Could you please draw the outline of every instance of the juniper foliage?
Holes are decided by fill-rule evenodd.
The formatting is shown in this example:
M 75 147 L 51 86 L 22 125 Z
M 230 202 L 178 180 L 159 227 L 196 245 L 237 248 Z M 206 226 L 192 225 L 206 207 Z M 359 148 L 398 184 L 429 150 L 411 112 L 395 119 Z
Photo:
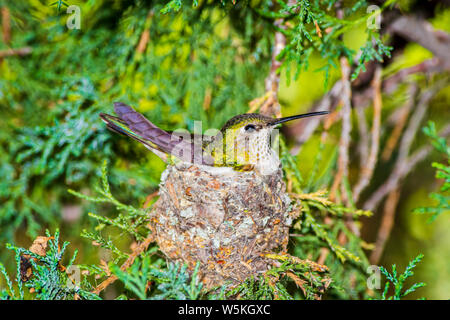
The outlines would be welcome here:
M 157 189 L 164 164 L 141 147 L 108 132 L 98 118 L 98 113 L 111 111 L 113 101 L 122 101 L 135 106 L 151 120 L 167 130 L 182 126 L 193 132 L 194 120 L 201 120 L 204 128 L 219 127 L 234 115 L 247 112 L 248 102 L 264 93 L 264 80 L 269 71 L 274 33 L 281 32 L 286 38 L 286 45 L 277 58 L 283 63 L 279 72 L 287 73 L 288 82 L 309 68 L 312 57 L 317 56 L 325 63 L 318 69 L 328 78 L 341 56 L 347 57 L 353 69 L 352 79 L 356 79 L 369 61 L 381 60 L 392 51 L 378 32 L 365 24 L 379 12 L 369 12 L 367 0 L 350 1 L 336 16 L 336 0 L 266 1 L 116 1 L 112 4 L 105 0 L 81 3 L 82 29 L 69 31 L 66 26 L 68 1 L 58 1 L 46 6 L 40 1 L 0 1 L 0 7 L 8 7 L 12 16 L 13 35 L 11 47 L 32 47 L 30 57 L 13 56 L 0 63 L 0 127 L 0 220 L 0 240 L 12 242 L 17 232 L 33 239 L 46 227 L 53 230 L 60 225 L 63 236 L 72 233 L 71 225 L 61 221 L 61 212 L 65 205 L 76 204 L 82 208 L 83 216 L 81 220 L 84 256 L 94 256 L 78 265 L 84 278 L 78 286 L 67 285 L 70 276 L 60 267 L 69 243 L 59 246 L 59 232 L 55 232 L 43 257 L 19 246 L 7 246 L 15 253 L 16 277 L 12 280 L 1 263 L 0 270 L 5 279 L 0 292 L 0 299 L 93 299 L 99 297 L 91 292 L 103 281 L 115 274 L 122 286 L 115 287 L 118 298 L 165 299 L 210 299 L 215 298 L 270 299 L 369 298 L 366 284 L 368 263 L 364 250 L 368 245 L 349 229 L 348 221 L 371 215 L 352 204 L 347 206 L 330 201 L 326 189 L 330 188 L 332 171 L 337 167 L 336 150 L 330 158 L 324 155 L 324 144 L 320 144 L 313 170 L 304 178 L 298 167 L 299 157 L 291 155 L 285 143 L 281 141 L 284 173 L 293 195 L 292 207 L 296 214 L 288 255 L 273 255 L 274 267 L 260 277 L 248 279 L 235 288 L 225 286 L 208 292 L 200 284 L 195 270 L 191 273 L 183 266 L 168 263 L 160 257 L 155 243 L 127 269 L 120 268 L 131 256 L 130 244 L 143 242 L 149 235 L 147 213 L 155 199 L 143 200 Z M 364 45 L 355 52 L 343 42 L 343 35 L 354 28 L 362 28 L 366 38 Z M 21 279 L 21 257 L 30 255 L 31 277 L 26 282 Z M 102 250 L 110 255 L 109 265 L 98 260 L 96 254 Z M 411 273 L 401 278 L 389 277 L 397 288 Z M 322 269 L 311 263 L 320 259 L 327 268 Z M 337 239 L 341 233 L 348 239 L 343 245 Z M 275 22 L 281 18 L 287 22 L 282 28 Z M 76 252 L 65 267 L 75 263 Z M 401 287 L 395 297 L 404 297 Z M 393 1 L 388 1 L 380 10 L 387 8 Z M 9 46 L 1 41 L 0 50 Z M 2 261 L 8 255 L 2 251 Z M 24 286 L 34 292 L 24 292 Z
M 283 60 L 284 70 L 289 73 L 293 64 L 298 66 L 297 73 L 308 66 L 308 57 L 314 52 L 320 53 L 326 62 L 325 72 L 336 65 L 338 57 L 343 54 L 353 59 L 354 52 L 344 46 L 340 37 L 346 30 L 366 20 L 367 14 L 358 14 L 368 5 L 363 1 L 358 1 L 350 8 L 345 9 L 344 19 L 336 19 L 331 9 L 335 2 L 302 1 L 293 6 L 281 1 L 274 4 L 264 1 L 257 5 L 242 1 L 217 3 L 205 1 L 182 5 L 181 1 L 146 3 L 140 0 L 134 3 L 120 2 L 111 7 L 102 2 L 95 6 L 86 3 L 83 7 L 83 28 L 79 30 L 67 30 L 65 24 L 67 17 L 64 8 L 69 4 L 58 0 L 50 8 L 36 3 L 26 4 L 22 2 L 6 3 L 13 17 L 13 25 L 24 29 L 26 36 L 14 37 L 15 46 L 39 44 L 31 53 L 32 59 L 10 58 L 2 66 L 3 76 L 0 80 L 2 91 L 0 108 L 6 113 L 1 120 L 1 174 L 4 178 L 0 185 L 0 197 L 4 204 L 0 209 L 1 238 L 11 240 L 14 229 L 25 224 L 29 237 L 35 237 L 42 223 L 57 227 L 57 218 L 62 203 L 68 200 L 65 191 L 67 184 L 73 188 L 94 183 L 99 161 L 116 159 L 120 148 L 119 139 L 108 134 L 97 118 L 98 112 L 111 109 L 111 101 L 137 102 L 151 120 L 172 127 L 181 124 L 192 130 L 194 120 L 201 120 L 205 127 L 220 127 L 225 120 L 236 114 L 245 112 L 246 103 L 262 93 L 264 77 L 267 73 L 274 30 L 283 31 L 289 42 L 278 58 Z M 121 184 L 125 196 L 144 196 L 143 189 L 156 188 L 161 170 L 140 172 L 125 170 L 119 165 L 114 168 L 115 173 L 134 181 L 133 189 Z M 364 48 L 358 68 L 371 59 L 380 59 L 382 53 L 373 48 L 384 48 L 381 43 L 368 41 Z M 149 28 L 152 39 L 143 52 L 136 50 L 141 34 Z M 274 19 L 284 16 L 293 28 L 278 30 L 273 24 Z M 228 35 L 222 36 L 217 30 L 222 26 Z M 230 36 L 240 39 L 241 44 L 233 43 Z M 226 18 L 230 19 L 230 29 L 224 27 Z M 368 38 L 375 37 L 374 31 L 368 29 Z M 331 33 L 325 35 L 325 28 L 333 29 Z M 142 149 L 135 152 L 141 160 Z M 212 39 L 209 34 L 219 35 Z
M 435 162 L 432 163 L 432 167 L 436 168 L 436 173 L 435 175 L 436 179 L 443 179 L 443 183 L 438 192 L 433 192 L 428 196 L 435 201 L 436 205 L 432 207 L 425 207 L 417 208 L 413 211 L 418 214 L 422 214 L 431 215 L 428 219 L 428 224 L 434 221 L 444 212 L 449 212 L 450 208 L 450 197 L 449 193 L 450 189 L 450 146 L 448 146 L 445 138 L 438 136 L 434 122 L 429 121 L 427 126 L 423 127 L 423 131 L 430 139 L 434 149 L 448 159 L 446 164 Z
M 392 267 L 392 271 L 391 274 L 385 267 L 380 267 L 380 270 L 387 279 L 383 293 L 381 298 L 384 300 L 399 300 L 409 294 L 426 285 L 426 284 L 422 282 L 418 283 L 414 283 L 412 286 L 405 290 L 404 287 L 406 280 L 414 275 L 413 270 L 416 266 L 423 258 L 423 254 L 419 254 L 417 257 L 410 261 L 404 272 L 399 275 L 395 263 Z M 394 291 L 393 295 L 388 296 L 390 286 L 392 286 Z
M 159 299 L 194 300 L 201 297 L 202 284 L 197 276 L 198 272 L 198 264 L 191 276 L 187 269 L 187 265 L 180 265 L 176 263 L 169 263 L 166 268 L 162 269 L 157 268 L 147 255 L 141 259 L 136 260 L 129 270 L 123 271 L 116 265 L 112 266 L 111 272 L 116 275 L 120 281 L 124 283 L 126 289 L 130 290 L 134 294 L 141 300 L 152 299 L 161 300 Z
M 1 292 L 0 299 L 12 299 L 16 300 L 25 298 L 24 286 L 29 289 L 29 293 L 34 299 L 43 300 L 59 300 L 90 299 L 98 299 L 99 297 L 83 289 L 72 279 L 67 271 L 72 266 L 77 254 L 76 250 L 66 266 L 62 266 L 62 260 L 69 242 L 64 242 L 61 247 L 59 244 L 59 231 L 57 230 L 52 237 L 47 230 L 48 244 L 48 248 L 44 253 L 38 254 L 30 250 L 7 244 L 7 248 L 14 251 L 17 268 L 17 273 L 15 281 L 18 288 L 16 292 L 13 286 L 13 281 L 9 278 L 3 265 L 0 263 L 0 270 L 6 280 L 8 289 Z M 27 271 L 31 268 L 31 272 Z

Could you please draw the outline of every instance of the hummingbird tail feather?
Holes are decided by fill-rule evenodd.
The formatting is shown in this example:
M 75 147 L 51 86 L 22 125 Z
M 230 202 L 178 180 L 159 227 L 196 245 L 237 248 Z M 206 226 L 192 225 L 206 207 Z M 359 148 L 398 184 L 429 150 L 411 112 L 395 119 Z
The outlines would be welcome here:
M 125 104 L 118 102 L 114 103 L 114 109 L 120 120 L 120 123 L 124 124 L 129 134 L 133 139 L 136 136 L 143 141 L 151 144 L 155 148 L 167 153 L 171 153 L 172 149 L 174 148 L 174 144 L 180 142 L 180 140 L 175 138 L 175 136 L 161 129 L 148 120 L 141 114 L 137 112 L 131 107 Z
M 168 155 L 161 150 L 154 144 L 140 136 L 131 130 L 130 129 L 123 120 L 117 117 L 104 113 L 100 113 L 100 118 L 107 124 L 107 128 L 112 131 L 132 138 L 143 144 L 147 148 L 152 151 L 157 155 L 163 160 L 166 161 Z
M 102 113 L 100 116 L 103 121 L 107 123 L 107 127 L 113 131 L 126 135 L 140 142 L 161 157 L 160 153 L 171 154 L 175 152 L 175 156 L 187 162 L 194 162 L 195 159 L 201 159 L 202 164 L 206 164 L 202 153 L 202 149 L 194 147 L 192 141 L 186 141 L 180 136 L 175 135 L 161 129 L 155 125 L 131 107 L 123 103 L 117 102 L 114 105 L 114 109 L 118 117 L 113 116 Z

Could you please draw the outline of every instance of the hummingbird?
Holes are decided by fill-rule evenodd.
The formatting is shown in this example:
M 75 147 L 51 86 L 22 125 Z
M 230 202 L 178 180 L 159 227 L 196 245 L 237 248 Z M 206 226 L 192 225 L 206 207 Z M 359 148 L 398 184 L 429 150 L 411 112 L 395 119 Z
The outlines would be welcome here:
M 254 113 L 243 114 L 235 116 L 226 122 L 220 130 L 214 135 L 199 135 L 193 134 L 185 135 L 175 132 L 166 131 L 158 127 L 128 105 L 117 101 L 114 105 L 116 116 L 100 113 L 100 117 L 106 124 L 108 129 L 135 139 L 149 149 L 166 162 L 174 162 L 178 160 L 190 163 L 215 167 L 230 167 L 238 171 L 246 171 L 255 169 L 261 172 L 276 170 L 280 162 L 277 154 L 271 147 L 276 126 L 297 119 L 329 114 L 329 111 L 320 111 L 279 118 L 274 118 Z

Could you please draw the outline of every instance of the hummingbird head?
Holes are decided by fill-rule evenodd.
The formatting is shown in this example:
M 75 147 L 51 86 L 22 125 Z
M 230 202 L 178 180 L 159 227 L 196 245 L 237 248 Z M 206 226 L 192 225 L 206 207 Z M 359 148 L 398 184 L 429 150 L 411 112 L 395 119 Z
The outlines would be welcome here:
M 303 114 L 280 118 L 273 118 L 259 114 L 251 113 L 247 114 L 243 114 L 235 116 L 225 123 L 221 130 L 224 134 L 228 130 L 240 130 L 244 134 L 259 133 L 257 132 L 264 129 L 268 129 L 272 130 L 279 124 L 298 119 L 303 118 L 328 114 L 328 111 L 321 111 L 317 112 L 314 112 Z
M 325 111 L 321 111 L 280 118 L 273 118 L 259 114 L 244 114 L 236 116 L 230 119 L 221 129 L 223 149 L 224 154 L 219 157 L 224 160 L 226 165 L 233 164 L 242 165 L 246 164 L 257 165 L 264 163 L 268 163 L 272 165 L 278 165 L 278 156 L 271 147 L 274 135 L 273 134 L 277 125 L 293 120 L 308 117 L 328 114 L 329 112 Z

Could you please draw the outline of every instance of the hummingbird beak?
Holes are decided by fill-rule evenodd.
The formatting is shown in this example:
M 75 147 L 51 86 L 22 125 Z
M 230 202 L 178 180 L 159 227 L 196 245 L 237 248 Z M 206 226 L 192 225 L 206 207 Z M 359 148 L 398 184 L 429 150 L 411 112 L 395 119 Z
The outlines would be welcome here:
M 320 111 L 318 112 L 314 112 L 308 113 L 292 116 L 275 119 L 269 124 L 272 126 L 273 126 L 289 121 L 308 117 L 324 115 L 329 114 L 329 111 Z

